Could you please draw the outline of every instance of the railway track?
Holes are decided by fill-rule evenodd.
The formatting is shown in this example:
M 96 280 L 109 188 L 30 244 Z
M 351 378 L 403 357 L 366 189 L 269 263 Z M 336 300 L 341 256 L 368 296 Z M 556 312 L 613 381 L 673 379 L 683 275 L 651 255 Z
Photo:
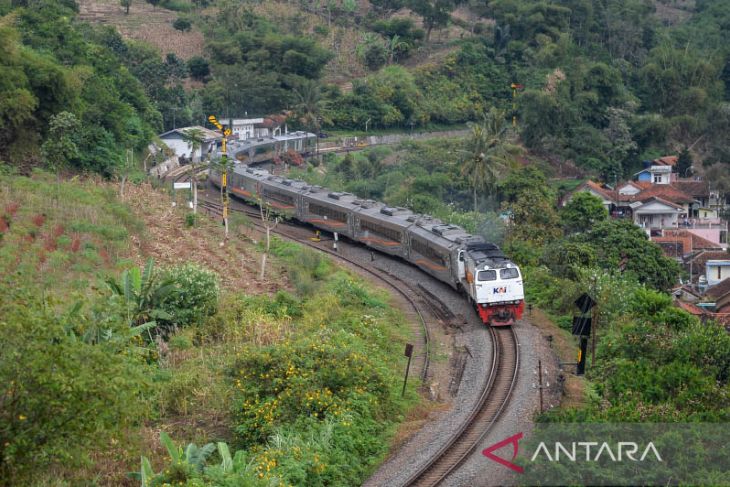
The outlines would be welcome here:
M 325 247 L 322 242 L 316 243 L 310 240 L 311 232 L 302 233 L 303 228 L 298 226 L 288 226 L 275 228 L 272 232 L 286 237 L 328 254 L 351 265 L 383 282 L 405 300 L 413 311 L 409 319 L 409 323 L 418 322 L 421 328 L 413 331 L 423 335 L 423 344 L 417 348 L 417 352 L 414 356 L 416 368 L 420 365 L 421 372 L 420 376 L 423 383 L 428 376 L 428 369 L 430 361 L 430 336 L 428 323 L 419 301 L 423 301 L 410 284 L 393 274 L 373 266 L 365 266 L 357 261 Z M 241 213 L 251 218 L 253 225 L 263 229 L 262 224 L 255 220 L 260 217 L 259 212 L 249 207 L 245 208 L 237 206 L 229 207 L 229 211 Z M 202 208 L 210 214 L 222 217 L 222 204 L 204 199 L 198 203 Z
M 474 451 L 489 432 L 502 413 L 510 398 L 516 382 L 519 368 L 519 345 L 514 329 L 509 328 L 489 328 L 492 338 L 493 349 L 491 373 L 479 398 L 468 418 L 435 455 L 406 481 L 405 486 L 437 486 L 460 466 Z
M 516 383 L 519 366 L 519 344 L 515 333 L 511 327 L 503 328 L 488 328 L 492 341 L 492 361 L 489 375 L 469 416 L 436 453 L 406 480 L 404 486 L 435 486 L 441 483 L 473 453 L 501 415 L 509 401 Z M 310 240 L 311 232 L 301 226 L 278 226 L 273 232 L 329 254 L 352 265 L 384 282 L 407 301 L 418 318 L 424 338 L 421 369 L 421 379 L 426 380 L 428 370 L 430 338 L 426 318 L 421 306 L 427 307 L 431 314 L 447 324 L 453 324 L 463 317 L 456 316 L 445 303 L 420 283 L 415 286 L 387 271 L 374 266 L 366 266 L 326 247 L 327 243 L 315 243 Z M 264 227 L 257 219 L 261 217 L 258 211 L 247 205 L 240 203 L 231 207 L 229 211 L 240 212 L 251 218 L 253 226 Z M 220 203 L 202 199 L 200 205 L 208 213 L 218 216 L 222 216 L 222 207 Z

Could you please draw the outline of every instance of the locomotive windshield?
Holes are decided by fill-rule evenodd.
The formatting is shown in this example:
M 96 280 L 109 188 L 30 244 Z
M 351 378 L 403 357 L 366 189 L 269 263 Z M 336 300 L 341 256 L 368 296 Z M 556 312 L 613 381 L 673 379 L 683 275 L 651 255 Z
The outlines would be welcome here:
M 496 271 L 494 270 L 483 270 L 478 272 L 478 276 L 477 277 L 479 281 L 491 281 L 496 280 L 497 276 Z
M 500 278 L 503 279 L 514 279 L 519 277 L 518 269 L 514 268 L 505 268 L 500 270 Z

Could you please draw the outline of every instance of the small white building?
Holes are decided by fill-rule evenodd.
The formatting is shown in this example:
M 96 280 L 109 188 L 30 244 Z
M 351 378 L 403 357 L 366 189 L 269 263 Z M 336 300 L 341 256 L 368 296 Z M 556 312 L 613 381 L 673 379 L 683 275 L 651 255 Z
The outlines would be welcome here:
M 257 127 L 264 123 L 264 118 L 249 118 L 241 119 L 235 118 L 230 120 L 218 118 L 225 125 L 231 125 L 232 134 L 238 137 L 239 140 L 245 140 L 260 137 L 261 130 L 257 129 Z
M 174 129 L 159 135 L 160 140 L 179 157 L 183 156 L 187 158 L 192 158 L 196 163 L 204 159 L 215 150 L 222 139 L 222 135 L 217 132 L 201 126 L 193 126 Z M 200 148 L 193 155 L 189 144 L 185 139 L 185 132 L 191 129 L 198 129 L 203 133 L 204 139 Z
M 287 132 L 286 122 L 287 116 L 284 114 L 268 116 L 264 118 L 237 118 L 229 119 L 222 117 L 217 118 L 224 126 L 230 126 L 233 136 L 241 140 L 257 139 L 282 135 L 282 128 L 285 135 Z
M 648 230 L 653 229 L 672 228 L 676 228 L 678 224 L 678 217 L 684 210 L 682 206 L 678 205 L 657 197 L 652 197 L 643 201 L 635 201 L 629 205 L 632 210 L 635 224 Z
M 730 260 L 708 260 L 706 263 L 706 273 L 707 283 L 710 287 L 718 284 L 724 280 L 730 277 Z

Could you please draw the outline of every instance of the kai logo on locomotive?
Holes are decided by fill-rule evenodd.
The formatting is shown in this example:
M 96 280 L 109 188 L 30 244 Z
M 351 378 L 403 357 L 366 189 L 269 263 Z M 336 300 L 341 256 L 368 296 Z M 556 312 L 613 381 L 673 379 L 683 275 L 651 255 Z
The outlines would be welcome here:
M 507 287 L 505 286 L 501 287 L 497 287 L 493 288 L 493 294 L 506 294 L 507 292 Z

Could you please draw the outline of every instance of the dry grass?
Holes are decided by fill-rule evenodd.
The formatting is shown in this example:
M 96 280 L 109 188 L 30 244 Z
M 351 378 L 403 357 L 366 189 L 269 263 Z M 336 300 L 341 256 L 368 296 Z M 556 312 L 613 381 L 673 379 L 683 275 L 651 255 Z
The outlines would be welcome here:
M 146 234 L 144 238 L 134 240 L 134 260 L 141 265 L 151 256 L 161 265 L 170 265 L 193 261 L 215 271 L 220 275 L 222 287 L 232 290 L 244 290 L 249 294 L 256 294 L 264 292 L 274 292 L 286 284 L 286 280 L 272 271 L 269 276 L 276 276 L 276 281 L 258 281 L 259 256 L 249 243 L 240 237 L 229 239 L 228 244 L 222 245 L 224 241 L 223 227 L 201 213 L 195 227 L 189 228 L 185 226 L 185 216 L 189 210 L 183 208 L 184 195 L 178 194 L 179 204 L 173 208 L 171 196 L 161 191 L 153 189 L 149 184 L 128 187 L 125 201 L 145 224 Z
M 194 27 L 190 32 L 182 32 L 175 30 L 172 26 L 172 22 L 178 17 L 178 13 L 151 5 L 141 0 L 132 3 L 129 15 L 126 15 L 118 0 L 78 0 L 80 11 L 79 18 L 86 21 L 114 26 L 125 39 L 133 39 L 146 42 L 158 48 L 162 55 L 173 53 L 185 60 L 197 55 L 203 55 L 204 41 L 203 34 Z

